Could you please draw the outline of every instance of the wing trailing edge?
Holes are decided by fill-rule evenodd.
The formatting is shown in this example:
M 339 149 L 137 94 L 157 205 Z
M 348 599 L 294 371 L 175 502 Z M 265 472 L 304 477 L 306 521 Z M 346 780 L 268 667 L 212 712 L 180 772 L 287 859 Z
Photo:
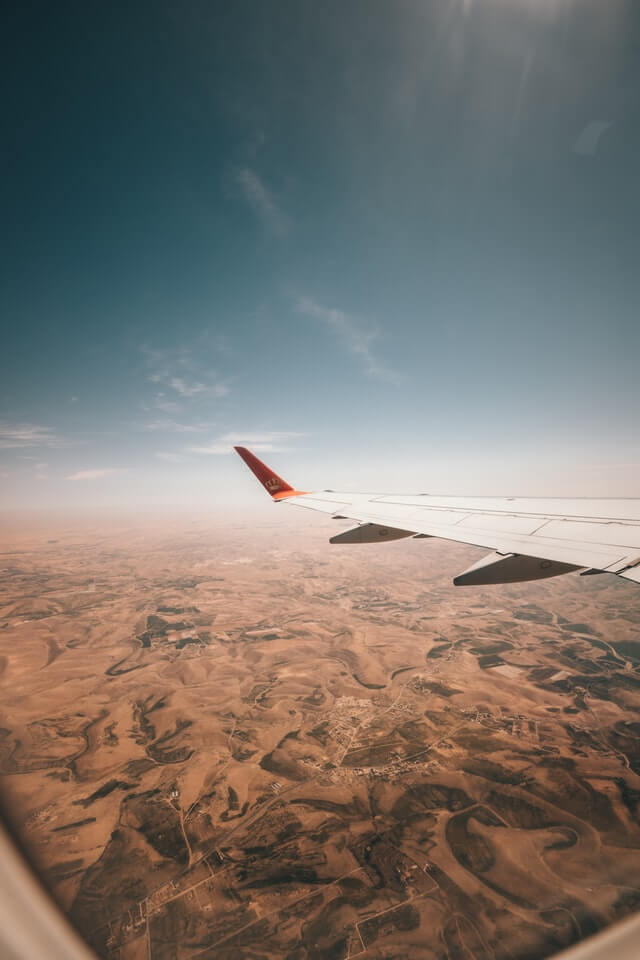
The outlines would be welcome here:
M 640 561 L 635 563 L 635 564 L 620 572 L 618 575 L 633 582 L 640 584 Z

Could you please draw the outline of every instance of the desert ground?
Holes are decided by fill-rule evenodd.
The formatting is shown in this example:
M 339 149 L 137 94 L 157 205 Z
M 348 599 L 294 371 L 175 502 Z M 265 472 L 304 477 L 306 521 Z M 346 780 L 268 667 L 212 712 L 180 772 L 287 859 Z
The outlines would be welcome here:
M 6 814 L 53 894 L 100 956 L 112 960 L 277 960 L 542 958 L 640 907 L 640 590 L 606 575 L 486 588 L 454 588 L 450 580 L 482 554 L 477 550 L 427 539 L 380 545 L 330 546 L 327 538 L 346 525 L 280 506 L 255 518 L 41 521 L 5 529 L 0 548 L 0 788 Z

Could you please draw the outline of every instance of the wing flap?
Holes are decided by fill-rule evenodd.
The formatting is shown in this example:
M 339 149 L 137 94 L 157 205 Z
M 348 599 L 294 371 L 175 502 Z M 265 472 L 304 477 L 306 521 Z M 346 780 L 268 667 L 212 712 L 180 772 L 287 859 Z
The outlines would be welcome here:
M 610 521 L 574 519 L 551 519 L 539 531 L 541 536 L 562 540 L 574 541 L 579 540 L 587 543 L 600 544 L 605 543 L 618 546 L 624 554 L 626 548 L 637 546 L 640 535 L 640 528 L 636 525 Z
M 628 568 L 619 572 L 620 576 L 633 582 L 640 584 L 640 562 L 634 566 Z

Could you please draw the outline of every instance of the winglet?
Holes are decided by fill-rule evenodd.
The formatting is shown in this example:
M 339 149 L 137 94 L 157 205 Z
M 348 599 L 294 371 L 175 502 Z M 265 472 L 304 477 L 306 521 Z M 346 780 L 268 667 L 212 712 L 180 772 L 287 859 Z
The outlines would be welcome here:
M 297 491 L 276 474 L 265 464 L 245 447 L 235 446 L 235 450 L 247 465 L 273 499 L 277 501 L 291 497 L 303 495 L 306 491 Z

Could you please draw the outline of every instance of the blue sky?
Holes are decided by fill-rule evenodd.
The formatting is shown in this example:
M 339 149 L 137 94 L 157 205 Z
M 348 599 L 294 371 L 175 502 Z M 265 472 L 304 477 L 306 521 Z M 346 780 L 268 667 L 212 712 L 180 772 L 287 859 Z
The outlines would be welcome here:
M 229 451 L 233 442 L 246 442 L 298 485 L 486 493 L 640 495 L 640 435 L 638 429 L 640 138 L 639 14 L 627 0 L 474 0 L 310 3 L 299 2 L 18 5 L 8 16 L 8 56 L 2 68 L 6 152 L 0 186 L 3 219 L 0 495 L 9 507 L 200 506 L 250 502 L 261 494 Z

